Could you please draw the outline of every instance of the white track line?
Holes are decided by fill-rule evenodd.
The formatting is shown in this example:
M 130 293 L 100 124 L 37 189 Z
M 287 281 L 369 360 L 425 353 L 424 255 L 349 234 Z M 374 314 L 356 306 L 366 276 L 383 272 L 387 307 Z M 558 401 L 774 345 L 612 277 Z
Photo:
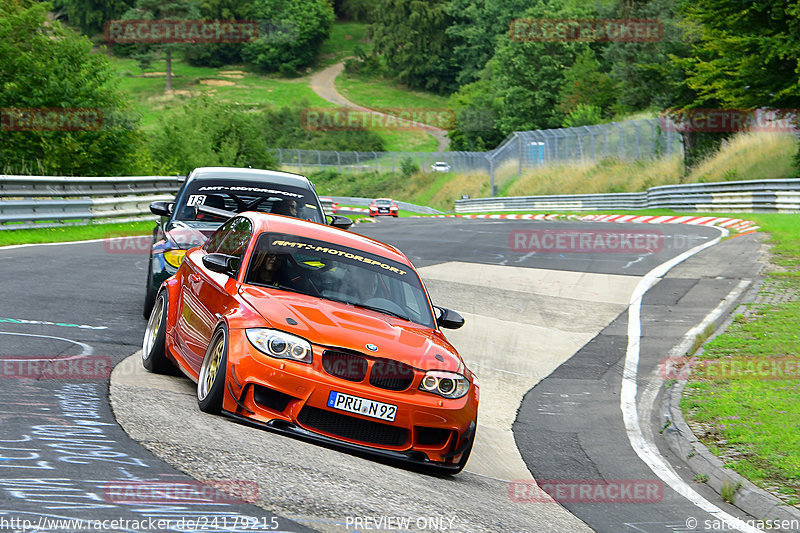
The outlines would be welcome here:
M 659 478 L 679 494 L 704 511 L 727 524 L 735 525 L 740 531 L 747 533 L 761 533 L 760 530 L 745 523 L 716 506 L 695 491 L 669 467 L 655 447 L 644 437 L 639 421 L 637 406 L 637 377 L 640 352 L 641 328 L 640 316 L 642 299 L 645 293 L 662 277 L 675 266 L 703 250 L 717 244 L 728 233 L 726 229 L 718 228 L 721 233 L 720 237 L 691 249 L 658 266 L 646 274 L 637 285 L 631 297 L 628 312 L 628 342 L 622 381 L 620 405 L 629 442 L 636 453 Z

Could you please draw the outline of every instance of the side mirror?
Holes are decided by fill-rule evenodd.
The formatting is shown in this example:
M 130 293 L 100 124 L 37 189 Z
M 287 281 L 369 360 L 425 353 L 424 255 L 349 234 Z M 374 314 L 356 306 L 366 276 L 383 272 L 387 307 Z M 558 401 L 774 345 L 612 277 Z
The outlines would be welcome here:
M 150 211 L 154 214 L 160 216 L 164 216 L 168 217 L 171 216 L 174 203 L 165 201 L 157 201 L 151 203 L 149 207 Z
M 451 329 L 459 329 L 464 325 L 465 321 L 461 315 L 455 311 L 443 307 L 433 306 L 439 313 L 436 319 L 437 324 L 440 328 Z
M 203 255 L 202 259 L 203 265 L 208 269 L 214 272 L 232 276 L 236 269 L 236 262 L 239 260 L 236 257 L 217 253 Z
M 329 225 L 338 228 L 347 230 L 353 225 L 353 221 L 349 218 L 344 216 L 336 215 L 329 215 L 331 218 Z

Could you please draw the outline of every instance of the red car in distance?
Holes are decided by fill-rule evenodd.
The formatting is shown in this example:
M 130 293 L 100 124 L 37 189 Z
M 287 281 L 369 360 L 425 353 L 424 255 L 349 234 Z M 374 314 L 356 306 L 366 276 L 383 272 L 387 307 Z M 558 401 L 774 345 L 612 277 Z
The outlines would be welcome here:
M 369 213 L 370 217 L 381 216 L 389 216 L 398 217 L 398 212 L 399 210 L 397 205 L 391 198 L 379 198 L 374 200 L 369 206 Z
M 176 274 L 161 284 L 145 333 L 142 351 L 143 367 L 152 372 L 167 372 L 173 364 L 197 384 L 197 399 L 201 411 L 226 415 L 285 434 L 376 455 L 442 473 L 458 473 L 465 467 L 475 438 L 479 392 L 478 381 L 441 330 L 461 327 L 465 321 L 455 311 L 433 306 L 416 269 L 398 249 L 369 238 L 318 223 L 272 214 L 244 212 L 228 220 L 200 247 L 189 250 Z

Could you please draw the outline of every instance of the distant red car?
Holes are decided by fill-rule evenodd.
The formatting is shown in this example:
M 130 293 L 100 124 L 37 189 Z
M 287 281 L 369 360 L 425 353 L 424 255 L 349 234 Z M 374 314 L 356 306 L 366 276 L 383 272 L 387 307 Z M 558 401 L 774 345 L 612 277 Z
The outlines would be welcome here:
M 378 216 L 389 216 L 398 217 L 399 210 L 397 205 L 391 198 L 379 198 L 374 200 L 369 206 L 369 214 L 371 217 Z
M 146 370 L 165 373 L 174 364 L 197 384 L 198 407 L 205 412 L 224 414 L 289 435 L 372 454 L 446 473 L 460 473 L 467 461 L 475 438 L 479 392 L 477 379 L 442 333 L 442 328 L 460 328 L 465 321 L 455 311 L 433 306 L 416 270 L 399 250 L 375 240 L 321 224 L 272 214 L 244 212 L 224 223 L 201 247 L 189 250 L 176 274 L 161 284 L 143 339 L 142 361 Z

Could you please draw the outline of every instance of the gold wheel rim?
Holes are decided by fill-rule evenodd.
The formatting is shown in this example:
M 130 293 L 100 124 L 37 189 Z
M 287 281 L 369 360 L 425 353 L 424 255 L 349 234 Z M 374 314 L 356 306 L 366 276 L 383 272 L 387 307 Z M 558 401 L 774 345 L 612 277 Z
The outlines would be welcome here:
M 208 395 L 215 381 L 221 365 L 224 351 L 224 336 L 222 336 L 214 347 L 208 359 L 204 362 L 199 380 L 198 395 L 199 399 L 205 399 Z
M 142 357 L 147 359 L 154 345 L 162 324 L 163 318 L 163 299 L 159 297 L 155 308 L 149 319 L 143 346 Z

